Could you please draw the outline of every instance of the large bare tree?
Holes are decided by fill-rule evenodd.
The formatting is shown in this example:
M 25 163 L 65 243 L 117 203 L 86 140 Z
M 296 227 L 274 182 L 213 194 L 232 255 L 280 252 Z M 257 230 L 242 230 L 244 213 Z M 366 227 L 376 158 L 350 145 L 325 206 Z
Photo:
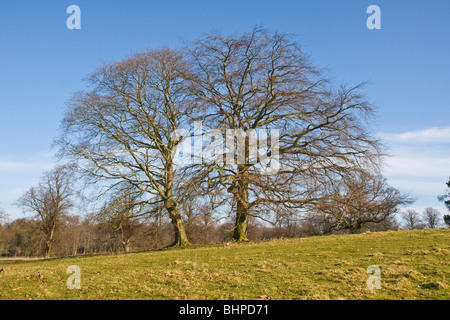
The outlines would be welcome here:
M 68 111 L 62 123 L 63 133 L 59 143 L 61 155 L 77 162 L 79 170 L 99 189 L 104 186 L 103 192 L 133 190 L 133 197 L 141 199 L 135 204 L 153 208 L 154 212 L 165 209 L 171 219 L 175 232 L 174 246 L 183 246 L 189 244 L 177 204 L 179 200 L 175 180 L 177 172 L 173 162 L 174 151 L 180 141 L 172 138 L 173 133 L 187 120 L 191 109 L 188 90 L 185 82 L 189 75 L 189 66 L 180 51 L 164 48 L 135 54 L 121 61 L 102 65 L 88 79 L 88 89 L 75 95 L 70 102 Z
M 248 215 L 253 215 L 264 218 L 280 210 L 280 206 L 290 210 L 298 210 L 306 207 L 316 200 L 320 188 L 326 183 L 346 174 L 349 170 L 378 162 L 380 154 L 379 143 L 366 131 L 373 112 L 371 105 L 366 102 L 359 93 L 360 86 L 331 90 L 318 69 L 312 67 L 298 45 L 289 36 L 269 32 L 257 27 L 252 32 L 234 35 L 210 34 L 192 44 L 190 53 L 196 73 L 193 89 L 202 112 L 198 114 L 205 128 L 214 129 L 223 140 L 232 142 L 215 161 L 207 161 L 192 167 L 193 176 L 204 182 L 211 190 L 223 189 L 229 191 L 236 214 L 233 241 L 247 241 Z M 227 131 L 236 133 L 234 138 L 227 138 Z M 241 146 L 241 152 L 231 146 Z M 269 163 L 269 173 L 263 170 Z M 255 153 L 253 148 L 257 145 L 259 150 Z
M 45 237 L 45 257 L 49 259 L 55 239 L 55 231 L 59 226 L 62 216 L 67 214 L 73 204 L 71 198 L 74 193 L 72 188 L 73 182 L 73 176 L 70 170 L 65 166 L 58 166 L 53 170 L 45 173 L 37 187 L 32 187 L 18 200 L 17 205 L 21 207 L 25 211 L 34 214 L 40 222 L 40 226 Z

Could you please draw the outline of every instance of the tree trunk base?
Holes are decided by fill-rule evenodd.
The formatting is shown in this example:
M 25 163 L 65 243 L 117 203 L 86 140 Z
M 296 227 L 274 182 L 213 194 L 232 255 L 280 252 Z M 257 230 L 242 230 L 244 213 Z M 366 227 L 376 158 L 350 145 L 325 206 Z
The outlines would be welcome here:
M 231 240 L 233 242 L 249 242 L 249 240 L 245 234 L 234 234 Z
M 191 244 L 188 239 L 180 214 L 177 207 L 175 206 L 170 206 L 172 207 L 168 207 L 169 214 L 171 218 L 174 229 L 175 234 L 175 238 L 174 242 L 170 245 L 167 247 L 185 247 L 191 245 Z
M 168 245 L 167 248 L 176 248 L 187 247 L 191 245 L 192 244 L 188 241 L 175 240 L 172 244 Z

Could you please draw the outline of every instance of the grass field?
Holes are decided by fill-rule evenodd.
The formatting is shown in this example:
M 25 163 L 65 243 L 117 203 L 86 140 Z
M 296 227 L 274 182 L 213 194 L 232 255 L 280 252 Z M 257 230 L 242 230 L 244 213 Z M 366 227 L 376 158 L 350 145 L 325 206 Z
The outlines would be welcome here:
M 450 229 L 414 231 L 394 231 L 375 233 L 275 240 L 253 243 L 208 245 L 189 248 L 114 255 L 88 256 L 43 260 L 0 260 L 0 289 L 0 299 L 285 299 L 450 299 Z M 371 264 L 381 268 L 381 289 L 366 289 L 366 282 L 369 276 L 366 271 Z M 66 272 L 70 265 L 78 265 L 81 271 L 81 289 L 68 289 L 66 282 L 69 276 Z

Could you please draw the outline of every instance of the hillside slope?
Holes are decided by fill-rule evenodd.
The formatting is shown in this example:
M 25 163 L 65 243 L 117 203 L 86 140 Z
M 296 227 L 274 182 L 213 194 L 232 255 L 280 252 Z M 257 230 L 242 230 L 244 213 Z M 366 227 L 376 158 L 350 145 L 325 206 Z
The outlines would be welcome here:
M 115 255 L 89 256 L 44 260 L 14 261 L 0 260 L 0 288 L 0 300 L 7 299 L 258 299 L 262 298 L 281 299 L 450 299 L 450 229 L 415 231 L 394 231 L 353 235 L 325 236 L 300 239 L 274 240 L 255 243 L 210 245 L 191 248 Z M 381 289 L 366 289 L 366 282 L 369 276 L 366 271 L 371 264 L 381 268 Z M 72 265 L 78 265 L 81 271 L 81 289 L 67 289 L 67 268 Z

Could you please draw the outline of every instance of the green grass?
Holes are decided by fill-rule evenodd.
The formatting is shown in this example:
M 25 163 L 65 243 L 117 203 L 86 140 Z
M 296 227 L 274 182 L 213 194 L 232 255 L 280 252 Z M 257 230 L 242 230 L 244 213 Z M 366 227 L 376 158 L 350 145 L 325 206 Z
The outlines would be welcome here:
M 394 231 L 353 235 L 342 235 L 265 241 L 253 243 L 209 245 L 190 248 L 126 254 L 76 257 L 44 260 L 0 261 L 0 267 L 6 270 L 0 274 L 0 299 L 270 299 L 450 299 L 450 229 L 415 231 Z M 366 281 L 369 275 L 365 272 L 370 264 L 381 267 L 381 289 L 366 289 Z M 66 271 L 69 265 L 78 265 L 81 270 L 81 289 L 67 289 L 66 282 L 69 275 Z

